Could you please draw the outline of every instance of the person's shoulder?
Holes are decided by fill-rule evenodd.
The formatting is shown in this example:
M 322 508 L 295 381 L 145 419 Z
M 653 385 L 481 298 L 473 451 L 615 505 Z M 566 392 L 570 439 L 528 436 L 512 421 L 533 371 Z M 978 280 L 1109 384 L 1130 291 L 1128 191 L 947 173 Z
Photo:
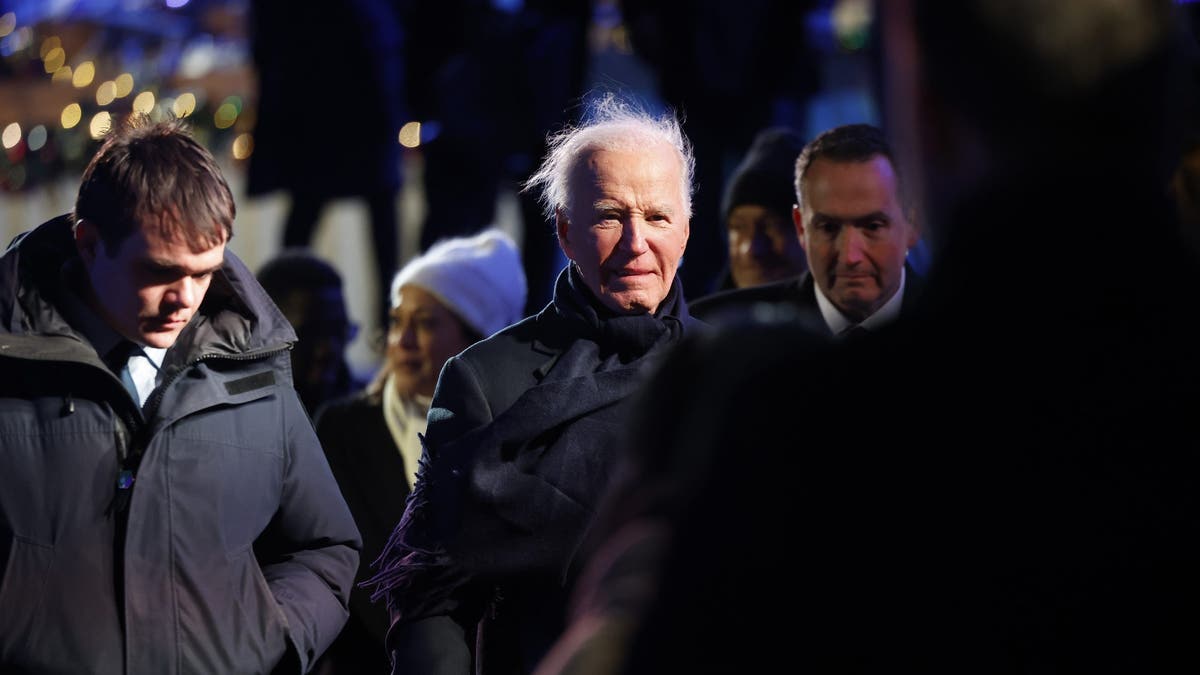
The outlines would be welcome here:
M 808 277 L 807 273 L 799 276 L 763 285 L 721 291 L 704 296 L 688 303 L 688 310 L 691 315 L 709 324 L 727 323 L 731 321 L 752 320 L 759 315 L 771 315 L 759 318 L 774 319 L 779 312 L 796 313 L 807 307 L 804 289 Z
M 779 281 L 760 285 L 717 291 L 688 302 L 689 311 L 697 315 L 703 312 L 718 308 L 764 301 L 778 301 L 791 300 L 793 295 L 798 292 L 805 275 L 801 275 Z
M 319 428 L 326 424 L 334 423 L 356 414 L 378 408 L 382 403 L 382 398 L 380 393 L 362 389 L 329 400 L 320 405 L 313 416 L 314 424 Z

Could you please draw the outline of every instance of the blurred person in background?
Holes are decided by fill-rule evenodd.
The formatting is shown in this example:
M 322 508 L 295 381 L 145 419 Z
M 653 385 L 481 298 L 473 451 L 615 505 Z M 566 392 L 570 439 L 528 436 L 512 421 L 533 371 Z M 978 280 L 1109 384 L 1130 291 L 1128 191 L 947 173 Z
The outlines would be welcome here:
M 399 251 L 397 198 L 401 184 L 401 147 L 397 136 L 408 116 L 405 97 L 403 0 L 354 0 L 336 5 L 283 0 L 252 0 L 250 7 L 250 43 L 258 80 L 258 106 L 253 149 L 247 172 L 247 194 L 253 197 L 283 190 L 290 199 L 281 241 L 283 247 L 310 247 L 322 214 L 335 199 L 358 199 L 367 206 L 378 300 L 372 322 L 382 330 L 387 326 L 388 307 L 385 290 L 396 269 Z
M 258 271 L 256 278 L 279 308 L 297 333 L 298 340 L 291 352 L 293 380 L 308 413 L 312 417 L 324 402 L 345 396 L 363 385 L 355 377 L 346 358 L 346 350 L 358 331 L 347 315 L 342 278 L 333 266 L 306 249 L 286 249 L 267 261 Z
M 538 312 L 550 300 L 562 261 L 552 222 L 546 220 L 535 196 L 520 190 L 521 184 L 533 173 L 546 150 L 545 139 L 550 131 L 577 120 L 588 68 L 588 33 L 593 9 L 590 0 L 414 0 L 406 23 L 411 29 L 406 43 L 407 85 L 415 118 L 423 123 L 420 151 L 426 210 L 418 242 L 422 252 L 445 237 L 470 235 L 497 222 L 497 197 L 507 189 L 514 191 L 519 210 L 521 251 L 529 287 L 526 315 Z
M 766 284 L 801 275 L 808 267 L 806 256 L 792 220 L 792 208 L 795 202 L 793 180 L 795 163 L 804 147 L 804 139 L 787 127 L 773 127 L 760 132 L 726 183 L 721 204 L 721 212 L 728 236 L 728 267 L 717 290 L 727 290 Z
M 363 551 L 356 583 L 350 594 L 350 621 L 317 668 L 317 674 L 388 672 L 390 666 L 384 640 L 390 623 L 385 605 L 371 602 L 368 591 L 356 585 L 370 576 L 370 565 L 381 554 L 395 525 L 400 521 L 418 469 L 427 416 L 439 374 L 446 360 L 522 317 L 526 298 L 526 283 L 517 247 L 508 235 L 492 228 L 471 236 L 443 240 L 409 262 L 394 277 L 389 295 L 392 308 L 383 367 L 364 392 L 325 405 L 316 416 L 316 429 L 335 476 L 362 535 Z

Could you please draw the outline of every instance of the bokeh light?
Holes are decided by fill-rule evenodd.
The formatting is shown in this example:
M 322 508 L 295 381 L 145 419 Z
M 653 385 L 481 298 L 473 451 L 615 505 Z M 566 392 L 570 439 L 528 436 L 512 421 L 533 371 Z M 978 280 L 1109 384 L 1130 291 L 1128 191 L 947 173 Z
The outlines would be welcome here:
M 0 141 L 5 149 L 12 149 L 20 142 L 21 136 L 21 129 L 19 123 L 13 122 L 5 127 L 0 137 Z
M 111 115 L 106 111 L 102 111 L 93 116 L 89 126 L 89 133 L 93 139 L 99 139 L 111 128 Z
M 8 12 L 0 15 L 0 38 L 9 35 L 14 29 L 16 25 L 16 18 L 14 12 Z
M 49 36 L 42 41 L 39 50 L 39 58 L 46 59 L 48 54 L 54 49 L 62 47 L 61 39 L 57 36 Z
M 134 84 L 134 80 L 132 75 L 128 73 L 122 73 L 114 80 L 115 88 L 115 94 L 117 98 L 122 98 L 129 95 L 132 91 Z
M 44 62 L 43 66 L 46 73 L 50 74 L 54 73 L 65 64 L 66 58 L 65 51 L 60 47 L 54 47 L 47 52 L 44 58 Z
M 112 80 L 103 82 L 99 85 L 96 91 L 96 101 L 98 105 L 105 106 L 111 103 L 116 97 L 116 85 Z
M 195 111 L 196 105 L 196 97 L 190 92 L 185 92 L 177 97 L 172 105 L 172 111 L 177 118 L 181 118 L 189 116 Z
M 232 145 L 232 153 L 235 159 L 242 160 L 248 159 L 253 152 L 254 145 L 253 136 L 249 133 L 242 133 L 236 137 Z
M 63 110 L 60 117 L 61 124 L 64 129 L 70 129 L 74 127 L 80 122 L 82 115 L 81 106 L 77 103 L 70 103 Z
M 27 143 L 30 150 L 35 151 L 40 150 L 45 144 L 48 138 L 47 130 L 45 126 L 39 124 L 31 129 L 27 136 Z
M 71 67 L 68 65 L 64 65 L 54 72 L 52 78 L 52 82 L 57 83 L 63 82 L 67 83 L 71 83 L 73 74 Z
M 153 110 L 155 103 L 155 95 L 149 91 L 143 91 L 136 96 L 132 104 L 132 110 L 137 113 L 149 114 Z
M 219 129 L 226 129 L 232 126 L 236 121 L 238 113 L 238 108 L 227 99 L 216 111 L 214 115 L 214 125 Z
M 409 148 L 417 148 L 420 144 L 420 137 L 421 123 L 413 121 L 404 124 L 400 130 L 398 137 L 399 143 L 403 146 Z
M 91 84 L 95 76 L 95 67 L 92 61 L 86 61 L 75 67 L 72 82 L 76 88 L 82 88 Z

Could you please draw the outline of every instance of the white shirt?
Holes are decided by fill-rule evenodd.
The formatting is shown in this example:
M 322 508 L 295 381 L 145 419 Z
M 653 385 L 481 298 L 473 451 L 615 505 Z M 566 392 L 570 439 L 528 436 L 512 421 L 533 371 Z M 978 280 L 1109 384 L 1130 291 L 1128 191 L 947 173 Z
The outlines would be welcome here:
M 143 346 L 138 350 L 133 352 L 126 364 L 138 394 L 139 405 L 143 405 L 158 383 L 158 374 L 167 350 L 147 346 Z

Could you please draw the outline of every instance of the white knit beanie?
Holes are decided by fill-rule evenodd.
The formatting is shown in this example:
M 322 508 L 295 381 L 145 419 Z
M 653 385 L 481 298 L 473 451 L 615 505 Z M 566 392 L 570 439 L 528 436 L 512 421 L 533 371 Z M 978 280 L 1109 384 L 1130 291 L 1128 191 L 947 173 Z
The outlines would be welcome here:
M 392 307 L 399 306 L 401 287 L 412 284 L 430 292 L 470 326 L 485 337 L 523 318 L 527 294 L 527 284 L 522 262 L 514 241 L 502 231 L 492 228 L 468 237 L 451 238 L 437 242 L 424 253 L 408 262 L 394 277 L 390 293 Z

